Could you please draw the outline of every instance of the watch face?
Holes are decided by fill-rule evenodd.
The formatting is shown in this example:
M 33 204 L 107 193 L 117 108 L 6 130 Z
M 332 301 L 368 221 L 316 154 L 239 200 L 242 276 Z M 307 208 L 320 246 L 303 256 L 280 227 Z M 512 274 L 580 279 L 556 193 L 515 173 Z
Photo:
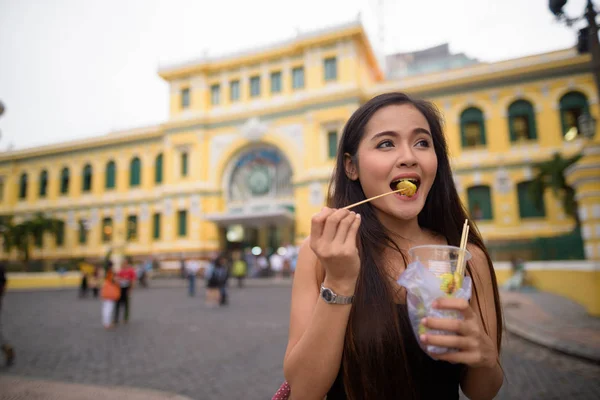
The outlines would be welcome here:
M 322 295 L 323 299 L 327 302 L 331 302 L 333 299 L 333 292 L 329 289 L 324 289 L 322 293 Z

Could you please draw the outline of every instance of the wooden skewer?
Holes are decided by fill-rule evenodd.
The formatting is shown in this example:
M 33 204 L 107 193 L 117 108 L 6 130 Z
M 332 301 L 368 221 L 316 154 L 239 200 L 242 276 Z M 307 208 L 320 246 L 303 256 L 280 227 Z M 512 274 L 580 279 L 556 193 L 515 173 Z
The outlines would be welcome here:
M 468 235 L 470 227 L 466 218 L 463 228 L 461 238 L 460 246 L 460 250 L 458 257 L 456 271 L 456 275 L 460 277 L 461 284 L 464 274 L 465 260 L 465 256 L 466 248 L 468 241 Z
M 342 208 L 345 209 L 349 209 L 364 203 L 369 202 L 378 198 L 389 195 L 390 194 L 402 192 L 406 190 L 406 188 L 401 188 L 403 189 L 399 189 L 385 193 L 366 199 L 347 206 Z

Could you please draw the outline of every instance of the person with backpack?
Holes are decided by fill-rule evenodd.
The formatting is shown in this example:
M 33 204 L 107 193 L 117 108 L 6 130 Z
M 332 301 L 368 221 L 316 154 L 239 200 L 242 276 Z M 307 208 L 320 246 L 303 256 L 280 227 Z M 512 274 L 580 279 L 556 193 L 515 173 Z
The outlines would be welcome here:
M 206 295 L 206 305 L 209 307 L 214 307 L 218 305 L 223 305 L 227 304 L 227 295 L 225 287 L 228 278 L 227 259 L 223 255 L 219 255 L 212 263 L 209 267 L 206 273 L 207 290 Z

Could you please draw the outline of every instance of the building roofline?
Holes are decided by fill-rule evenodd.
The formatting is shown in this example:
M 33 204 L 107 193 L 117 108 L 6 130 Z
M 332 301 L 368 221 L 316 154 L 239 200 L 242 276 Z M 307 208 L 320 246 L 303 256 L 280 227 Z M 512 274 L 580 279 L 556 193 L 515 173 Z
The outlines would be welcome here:
M 357 19 L 339 24 L 305 32 L 299 32 L 296 36 L 280 41 L 255 47 L 248 48 L 238 51 L 215 56 L 202 57 L 183 62 L 176 63 L 159 67 L 158 73 L 164 80 L 170 80 L 211 69 L 218 69 L 231 67 L 239 63 L 241 59 L 248 58 L 252 60 L 251 62 L 258 61 L 267 57 L 289 53 L 296 51 L 302 47 L 306 47 L 322 39 L 329 39 L 328 36 L 332 39 L 356 35 L 360 35 L 365 42 L 369 52 L 373 53 L 373 50 L 369 42 L 361 21 Z M 373 55 L 372 59 L 376 61 L 376 59 Z M 380 70 L 379 64 L 377 67 Z
M 124 143 L 140 140 L 145 140 L 153 136 L 162 136 L 163 130 L 160 123 L 153 125 L 122 130 L 113 131 L 105 134 L 79 139 L 70 140 L 58 143 L 49 144 L 8 151 L 0 153 L 0 163 L 38 156 L 48 156 L 70 151 L 96 147 L 100 145 Z

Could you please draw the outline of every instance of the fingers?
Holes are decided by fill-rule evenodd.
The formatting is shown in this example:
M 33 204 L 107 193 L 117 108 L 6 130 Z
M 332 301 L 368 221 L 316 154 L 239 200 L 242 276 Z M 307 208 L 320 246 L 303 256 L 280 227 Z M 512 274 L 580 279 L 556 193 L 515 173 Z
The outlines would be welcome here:
M 330 215 L 334 213 L 335 210 L 327 207 L 324 207 L 320 212 L 313 216 L 311 223 L 311 240 L 313 241 L 318 239 L 322 236 L 325 224 L 325 222 Z
M 333 242 L 337 232 L 340 223 L 344 218 L 350 214 L 350 210 L 338 209 L 328 216 L 325 222 L 323 232 L 321 238 L 325 242 L 329 243 Z
M 468 336 L 472 331 L 472 329 L 470 329 L 470 325 L 463 320 L 450 318 L 433 318 L 429 317 L 427 318 L 423 318 L 421 322 L 426 328 L 451 332 L 464 336 Z
M 351 211 L 343 218 L 342 218 L 338 226 L 335 236 L 334 241 L 339 244 L 342 245 L 345 243 L 350 229 L 353 223 L 356 219 L 356 213 Z
M 442 347 L 458 349 L 462 351 L 468 350 L 472 350 L 477 348 L 477 342 L 474 338 L 454 335 L 435 335 L 421 334 L 420 339 L 423 344 Z
M 456 310 L 461 312 L 466 319 L 472 319 L 475 315 L 469 304 L 467 300 L 463 299 L 447 297 L 445 298 L 443 297 L 438 299 L 433 303 L 433 307 L 437 309 L 444 310 Z

